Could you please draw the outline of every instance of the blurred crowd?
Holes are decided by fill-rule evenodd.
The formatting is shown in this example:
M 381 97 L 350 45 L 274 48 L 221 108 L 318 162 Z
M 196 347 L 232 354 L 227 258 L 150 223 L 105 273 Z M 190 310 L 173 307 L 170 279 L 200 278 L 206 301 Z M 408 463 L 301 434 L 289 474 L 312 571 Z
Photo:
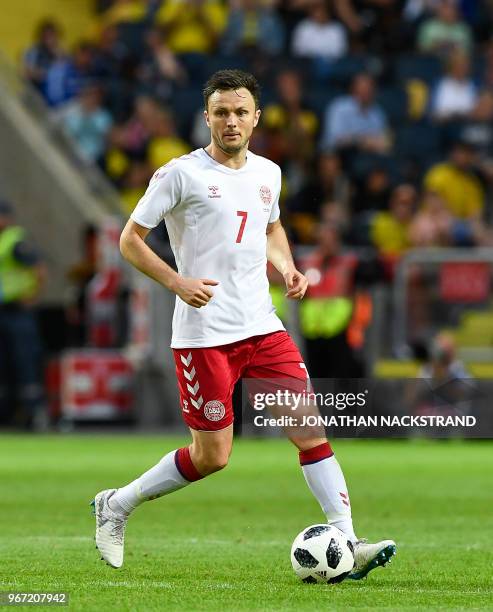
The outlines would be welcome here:
M 316 244 L 318 223 L 326 219 L 337 226 L 342 240 L 349 245 L 375 247 L 391 276 L 394 264 L 407 249 L 418 246 L 455 246 L 492 245 L 487 202 L 493 179 L 493 3 L 488 0 L 167 0 L 101 0 L 95 3 L 94 28 L 72 50 L 64 46 L 63 32 L 53 18 L 40 23 L 33 46 L 25 52 L 23 70 L 47 102 L 88 163 L 99 165 L 120 191 L 126 212 L 133 209 L 157 166 L 208 142 L 208 131 L 203 120 L 200 88 L 209 74 L 222 67 L 239 67 L 253 72 L 263 84 L 262 121 L 251 142 L 251 149 L 279 163 L 283 170 L 282 206 L 293 244 Z
M 278 163 L 284 172 L 281 199 L 282 218 L 296 253 L 298 267 L 306 274 L 310 286 L 297 314 L 312 377 L 358 377 L 366 374 L 361 354 L 374 307 L 367 288 L 374 283 L 391 283 L 399 259 L 411 248 L 493 246 L 491 203 L 493 177 L 493 1 L 487 0 L 148 0 L 95 0 L 94 25 L 72 49 L 65 44 L 63 31 L 53 15 L 39 23 L 32 46 L 24 53 L 22 71 L 50 107 L 53 116 L 79 149 L 81 162 L 99 167 L 120 192 L 124 212 L 129 213 L 140 198 L 156 168 L 193 149 L 208 144 L 210 136 L 203 118 L 202 85 L 215 70 L 232 67 L 254 72 L 263 87 L 261 120 L 252 137 L 251 150 Z M 98 231 L 90 226 L 84 236 L 84 252 L 80 264 L 68 273 L 78 297 L 64 315 L 72 333 L 68 345 L 91 345 L 86 326 L 87 287 L 97 270 L 95 245 Z M 436 332 L 425 313 L 422 278 L 412 274 L 410 298 L 411 338 L 429 337 Z M 283 298 L 283 278 L 269 268 L 272 297 L 280 317 L 289 322 L 289 309 Z M 164 228 L 156 235 L 158 252 L 168 253 Z M 9 318 L 23 300 L 2 306 Z M 8 242 L 14 264 L 17 242 Z

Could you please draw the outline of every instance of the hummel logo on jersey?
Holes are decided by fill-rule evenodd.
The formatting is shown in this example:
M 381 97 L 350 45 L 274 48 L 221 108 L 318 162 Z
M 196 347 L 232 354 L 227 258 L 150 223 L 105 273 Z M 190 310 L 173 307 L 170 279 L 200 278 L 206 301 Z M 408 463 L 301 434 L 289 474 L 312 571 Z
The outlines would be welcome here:
M 208 197 L 211 198 L 221 198 L 222 196 L 218 193 L 219 191 L 219 186 L 211 185 L 210 184 L 208 188 L 209 192 Z

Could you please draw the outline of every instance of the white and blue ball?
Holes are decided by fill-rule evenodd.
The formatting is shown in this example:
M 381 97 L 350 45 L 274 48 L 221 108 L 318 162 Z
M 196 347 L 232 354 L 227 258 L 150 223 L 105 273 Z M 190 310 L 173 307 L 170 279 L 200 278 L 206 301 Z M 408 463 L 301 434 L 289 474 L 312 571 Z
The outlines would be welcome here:
M 294 571 L 303 582 L 310 583 L 325 583 L 332 584 L 340 582 L 350 573 L 354 566 L 353 546 L 345 534 L 335 527 L 327 524 L 317 524 L 306 528 L 295 538 L 291 550 L 291 561 Z

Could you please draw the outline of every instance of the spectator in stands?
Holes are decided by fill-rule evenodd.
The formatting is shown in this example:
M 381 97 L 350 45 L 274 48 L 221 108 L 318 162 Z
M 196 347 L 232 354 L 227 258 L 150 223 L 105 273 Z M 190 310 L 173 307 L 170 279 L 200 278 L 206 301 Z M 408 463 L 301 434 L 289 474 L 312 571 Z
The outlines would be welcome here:
M 92 46 L 88 42 L 83 42 L 78 44 L 72 57 L 68 56 L 59 59 L 52 65 L 47 74 L 45 95 L 49 106 L 57 107 L 69 101 L 76 96 L 87 83 L 96 76 L 94 70 L 94 51 Z
M 361 73 L 354 77 L 351 87 L 351 94 L 335 99 L 326 110 L 324 127 L 321 142 L 322 147 L 339 148 L 348 148 L 375 153 L 386 153 L 390 147 L 387 118 L 382 108 L 375 101 L 375 81 L 370 75 Z
M 301 75 L 294 70 L 286 69 L 279 72 L 276 78 L 276 84 L 277 102 L 264 107 L 262 119 L 263 125 L 268 133 L 269 143 L 269 158 L 278 163 L 288 172 L 290 161 L 297 165 L 300 172 L 304 171 L 315 150 L 315 139 L 318 127 L 318 120 L 316 114 L 305 105 L 303 98 L 303 90 Z
M 454 51 L 449 57 L 447 61 L 448 65 L 446 74 L 439 81 L 434 92 L 431 107 L 431 114 L 436 120 L 443 121 L 466 118 L 474 110 L 478 97 L 478 90 L 470 74 L 470 61 L 468 55 L 459 49 Z
M 167 34 L 166 39 L 167 44 L 174 53 L 190 53 L 205 54 L 212 53 L 216 48 L 227 21 L 227 7 L 218 0 L 167 0 L 162 5 L 156 16 L 157 22 L 163 26 Z
M 353 214 L 357 214 L 370 211 L 381 211 L 386 209 L 388 204 L 391 188 L 391 179 L 389 173 L 385 167 L 377 163 L 366 172 L 361 180 L 356 180 L 354 193 L 351 202 L 351 210 Z
M 322 205 L 326 202 L 338 202 L 346 210 L 348 209 L 350 190 L 350 184 L 342 169 L 340 157 L 334 152 L 325 150 L 318 158 L 316 165 L 316 174 L 307 178 L 299 191 L 295 193 L 286 200 L 286 207 L 290 216 L 290 224 L 295 232 L 295 242 L 300 243 L 313 243 L 315 227 L 319 218 Z
M 237 0 L 234 4 L 232 3 L 226 28 L 222 36 L 221 47 L 224 54 L 229 55 L 254 52 L 258 52 L 273 56 L 279 55 L 283 49 L 285 36 L 284 25 L 273 8 L 260 0 Z
M 391 265 L 412 245 L 409 234 L 410 226 L 415 212 L 417 196 L 416 189 L 411 184 L 401 184 L 394 189 L 390 198 L 388 211 L 381 211 L 374 215 L 370 233 L 371 241 L 382 257 Z
M 491 246 L 493 242 L 492 230 L 479 218 L 469 219 L 457 219 L 450 213 L 444 200 L 441 196 L 433 192 L 427 192 L 424 197 L 419 211 L 414 218 L 409 229 L 409 237 L 414 247 L 422 247 L 457 246 L 461 247 L 480 246 Z
M 402 48 L 404 40 L 401 34 L 401 13 L 403 3 L 399 0 L 337 0 L 334 4 L 337 15 L 353 35 L 353 45 L 360 50 L 369 50 L 373 52 L 387 52 Z
M 92 73 L 94 79 L 104 80 L 105 92 L 105 98 L 115 120 L 119 121 L 128 116 L 132 106 L 135 94 L 137 59 L 133 48 L 120 28 L 117 24 L 111 24 L 99 31 L 95 38 L 96 42 L 93 51 L 94 55 Z
M 153 171 L 145 160 L 132 160 L 126 170 L 121 182 L 120 196 L 123 206 L 124 211 L 128 216 L 133 211 L 137 203 L 144 194 L 149 181 L 152 175 Z
M 418 373 L 418 379 L 426 379 L 426 382 L 420 383 L 416 380 L 407 382 L 404 391 L 404 398 L 410 413 L 417 416 L 443 414 L 448 415 L 457 410 L 461 414 L 469 414 L 474 397 L 477 393 L 476 386 L 463 362 L 458 358 L 456 342 L 452 334 L 445 332 L 440 332 L 424 345 L 419 340 L 415 347 L 420 357 L 425 357 L 424 362 Z M 430 320 L 423 320 L 420 327 L 427 330 L 429 336 Z M 430 309 L 425 297 L 425 302 L 421 307 L 425 306 L 425 312 Z M 450 432 L 451 437 L 455 435 Z
M 103 29 L 108 26 L 121 24 L 122 23 L 137 23 L 142 21 L 147 17 L 146 7 L 146 3 L 141 0 L 115 0 L 107 10 L 103 12 L 98 21 L 101 28 Z
M 403 18 L 408 21 L 417 22 L 430 15 L 436 9 L 437 3 L 441 0 L 405 0 L 405 4 L 403 14 Z
M 455 339 L 450 333 L 444 332 L 440 332 L 431 340 L 429 348 L 429 361 L 420 369 L 419 378 L 433 379 L 436 384 L 442 385 L 446 382 L 450 382 L 454 380 L 467 379 L 471 378 L 462 361 L 458 359 Z M 467 387 L 463 387 L 462 392 L 456 399 L 464 403 Z M 443 395 L 446 390 L 442 390 L 442 398 L 450 410 L 451 403 Z M 436 408 L 437 398 L 435 394 L 431 400 Z
M 47 73 L 53 64 L 58 60 L 62 53 L 60 41 L 60 31 L 58 25 L 53 21 L 49 19 L 41 22 L 37 31 L 35 44 L 27 50 L 23 59 L 24 75 L 44 96 L 45 90 Z
M 349 207 L 340 201 L 327 201 L 322 204 L 320 210 L 319 219 L 321 223 L 325 223 L 331 225 L 336 226 L 339 230 L 341 238 L 343 238 L 350 228 L 351 219 Z
M 129 58 L 129 51 L 126 46 L 120 39 L 116 25 L 109 25 L 102 30 L 94 51 L 95 55 L 94 60 L 94 73 L 99 78 L 106 78 L 115 79 L 120 78 L 123 74 L 125 66 Z
M 339 58 L 347 52 L 347 37 L 345 27 L 340 23 L 333 20 L 329 9 L 328 0 L 310 0 L 307 7 L 307 17 L 298 23 L 294 30 L 292 38 L 292 54 L 296 56 L 318 58 L 331 61 Z
M 423 196 L 419 210 L 412 221 L 409 230 L 409 239 L 413 246 L 418 247 L 443 247 L 452 245 L 452 230 L 454 219 L 442 197 L 438 194 L 432 191 L 427 191 Z
M 459 49 L 468 54 L 472 49 L 472 44 L 473 40 L 470 28 L 461 18 L 459 10 L 458 0 L 439 0 L 435 12 L 435 16 L 429 19 L 422 24 L 419 29 L 417 39 L 417 44 L 418 48 L 421 52 L 437 54 L 445 58 L 455 49 Z
M 123 126 L 123 135 L 122 148 L 133 156 L 138 158 L 145 151 L 148 142 L 151 137 L 154 126 L 158 118 L 161 108 L 156 99 L 147 95 L 139 95 L 135 101 L 133 114 L 130 118 Z
M 189 145 L 176 134 L 176 129 L 173 117 L 170 110 L 160 109 L 152 126 L 151 131 L 151 139 L 148 145 L 148 150 L 147 159 L 152 169 L 156 169 L 170 161 L 171 159 L 180 157 L 190 151 Z
M 492 160 L 493 156 L 493 91 L 489 90 L 484 90 L 479 95 L 475 107 L 466 121 L 462 124 L 461 136 L 464 140 L 473 143 L 479 154 L 483 162 Z
M 183 86 L 187 80 L 187 76 L 186 71 L 175 55 L 168 47 L 165 42 L 165 36 L 164 29 L 155 27 L 149 30 L 146 37 L 146 49 L 142 60 L 139 67 L 138 74 L 139 81 L 158 98 L 162 101 L 167 101 L 171 96 L 175 85 Z
M 459 141 L 454 144 L 447 161 L 437 164 L 430 169 L 424 179 L 424 189 L 438 193 L 445 201 L 448 209 L 456 218 L 469 220 L 480 218 L 483 210 L 485 194 L 482 184 L 474 172 L 477 156 L 474 146 L 466 141 Z
M 148 96 L 139 95 L 136 100 L 133 113 L 127 121 L 114 126 L 109 135 L 109 147 L 105 160 L 105 168 L 107 173 L 119 187 L 121 180 L 127 172 L 132 160 L 143 161 L 147 156 L 147 148 L 152 132 L 160 111 L 160 107 L 154 99 Z
M 106 139 L 112 124 L 112 118 L 109 112 L 102 107 L 102 92 L 100 87 L 96 85 L 88 85 L 79 94 L 76 101 L 63 116 L 63 122 L 65 130 L 75 142 L 82 156 L 91 163 L 101 162 L 106 148 Z

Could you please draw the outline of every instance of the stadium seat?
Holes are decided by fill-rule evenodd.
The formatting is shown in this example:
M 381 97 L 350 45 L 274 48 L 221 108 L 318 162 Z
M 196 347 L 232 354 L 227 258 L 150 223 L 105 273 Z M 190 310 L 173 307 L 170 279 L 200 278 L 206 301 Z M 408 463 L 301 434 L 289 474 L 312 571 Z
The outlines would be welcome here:
M 248 70 L 248 64 L 245 58 L 235 55 L 229 56 L 211 55 L 206 58 L 206 63 L 204 69 L 206 79 L 210 77 L 214 72 L 225 69 L 235 69 Z
M 399 170 L 394 156 L 390 155 L 360 151 L 354 151 L 351 157 L 348 169 L 351 176 L 356 180 L 364 180 L 369 173 L 376 169 L 382 169 L 388 173 L 392 180 L 396 180 L 399 174 Z
M 431 86 L 441 76 L 443 71 L 441 62 L 437 57 L 429 55 L 414 54 L 399 56 L 394 63 L 394 81 L 404 83 L 411 79 L 419 79 Z
M 140 58 L 142 54 L 142 50 L 144 46 L 144 40 L 148 24 L 144 22 L 124 22 L 117 25 L 120 40 L 135 58 Z
M 341 95 L 344 95 L 345 92 L 339 88 L 332 87 L 325 85 L 323 86 L 319 85 L 317 86 L 312 86 L 306 90 L 305 100 L 307 104 L 317 115 L 321 119 L 323 118 L 327 107 L 334 99 Z
M 441 139 L 444 147 L 448 148 L 452 146 L 454 142 L 455 142 L 463 137 L 465 132 L 466 121 L 448 121 L 442 125 L 440 129 L 441 135 Z
M 349 85 L 353 77 L 360 72 L 372 72 L 373 62 L 373 58 L 365 55 L 349 55 L 327 65 L 327 76 L 330 83 L 345 87 Z
M 183 53 L 178 55 L 179 60 L 183 64 L 185 68 L 191 83 L 203 83 L 209 75 L 208 67 L 212 58 L 201 53 L 194 53 Z
M 197 87 L 187 87 L 175 91 L 172 98 L 172 107 L 179 132 L 183 135 L 188 136 L 193 123 L 193 119 L 197 111 L 203 107 L 203 100 L 201 88 Z
M 401 160 L 414 162 L 422 171 L 432 164 L 443 158 L 441 143 L 441 136 L 440 129 L 430 122 L 426 121 L 405 124 L 396 129 L 394 150 L 398 152 L 398 156 Z
M 384 110 L 389 120 L 392 125 L 399 125 L 407 116 L 407 97 L 406 93 L 403 89 L 394 87 L 382 88 L 378 93 L 377 100 Z

